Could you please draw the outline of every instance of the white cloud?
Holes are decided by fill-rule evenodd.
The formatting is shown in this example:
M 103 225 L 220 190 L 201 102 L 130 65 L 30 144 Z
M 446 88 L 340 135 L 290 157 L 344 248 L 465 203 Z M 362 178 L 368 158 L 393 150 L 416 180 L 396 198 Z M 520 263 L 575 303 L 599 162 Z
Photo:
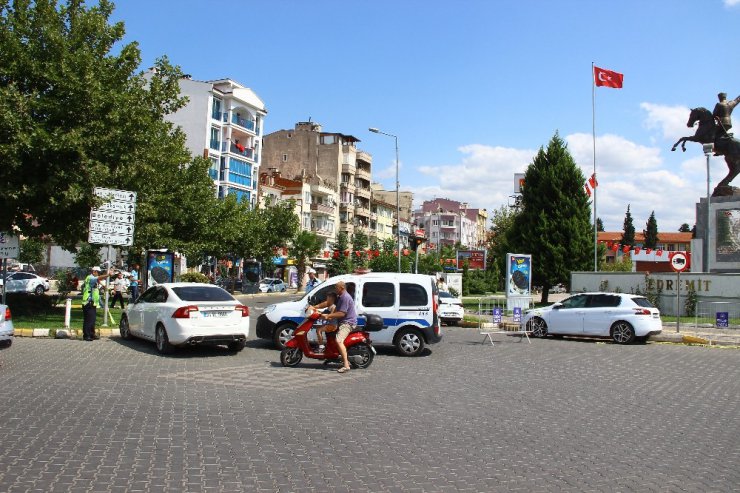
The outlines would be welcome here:
M 597 137 L 597 172 L 599 184 L 597 191 L 597 213 L 608 230 L 621 231 L 628 203 L 637 231 L 644 229 L 651 212 L 655 211 L 660 231 L 676 231 L 683 222 L 693 225 L 695 221 L 695 203 L 706 194 L 706 161 L 704 156 L 689 151 L 672 153 L 663 146 L 646 146 L 617 135 L 606 135 Z M 493 210 L 512 201 L 514 173 L 524 172 L 535 156 L 536 150 L 472 144 L 458 148 L 462 155 L 459 163 L 439 166 L 425 166 L 418 168 L 419 178 L 413 186 L 401 182 L 401 189 L 414 191 L 414 206 L 418 208 L 425 199 L 445 198 L 466 202 L 472 207 Z M 587 178 L 593 171 L 593 143 L 591 134 L 575 133 L 565 137 L 569 150 Z M 713 157 L 711 164 L 712 188 L 728 172 L 722 159 Z
M 732 7 L 738 5 L 740 5 L 740 0 L 724 0 L 724 5 L 727 7 Z
M 647 115 L 643 123 L 644 127 L 649 130 L 660 130 L 663 138 L 674 142 L 681 137 L 689 135 L 693 135 L 694 131 L 686 126 L 691 109 L 683 106 L 668 106 L 644 102 L 640 104 L 640 108 L 645 111 Z

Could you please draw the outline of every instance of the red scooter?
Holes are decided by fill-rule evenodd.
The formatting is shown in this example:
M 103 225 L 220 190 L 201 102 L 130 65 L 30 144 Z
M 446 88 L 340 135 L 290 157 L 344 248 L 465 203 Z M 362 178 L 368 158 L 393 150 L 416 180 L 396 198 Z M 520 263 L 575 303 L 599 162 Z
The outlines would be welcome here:
M 325 333 L 326 341 L 326 348 L 321 352 L 314 350 L 308 340 L 308 333 L 314 326 L 321 316 L 320 312 L 313 312 L 295 329 L 293 338 L 287 342 L 280 356 L 281 364 L 286 367 L 294 367 L 300 363 L 304 355 L 308 358 L 329 361 L 335 360 L 341 362 L 341 358 L 336 341 L 336 332 Z M 344 342 L 351 367 L 363 369 L 369 367 L 376 353 L 371 341 L 369 333 L 364 330 L 357 330 L 350 333 L 346 338 Z M 377 315 L 363 315 L 366 319 L 366 324 L 382 325 L 382 318 Z

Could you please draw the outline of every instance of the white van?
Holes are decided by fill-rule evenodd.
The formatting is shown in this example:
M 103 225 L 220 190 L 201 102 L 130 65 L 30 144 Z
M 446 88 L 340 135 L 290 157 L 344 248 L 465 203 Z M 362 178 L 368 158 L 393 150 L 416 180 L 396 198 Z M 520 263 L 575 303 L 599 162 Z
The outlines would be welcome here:
M 315 305 L 325 300 L 327 292 L 334 291 L 337 282 L 344 281 L 348 293 L 354 298 L 358 317 L 358 327 L 365 325 L 364 313 L 377 314 L 383 318 L 383 328 L 370 332 L 373 345 L 394 345 L 401 355 L 414 356 L 420 355 L 426 345 L 439 342 L 442 338 L 438 313 L 437 288 L 433 277 L 425 275 L 379 272 L 363 274 L 349 274 L 332 277 L 317 286 L 298 301 L 280 303 L 268 306 L 257 322 L 256 333 L 259 338 L 272 340 L 277 348 L 282 349 L 285 343 L 292 338 L 295 327 L 305 319 L 307 305 Z

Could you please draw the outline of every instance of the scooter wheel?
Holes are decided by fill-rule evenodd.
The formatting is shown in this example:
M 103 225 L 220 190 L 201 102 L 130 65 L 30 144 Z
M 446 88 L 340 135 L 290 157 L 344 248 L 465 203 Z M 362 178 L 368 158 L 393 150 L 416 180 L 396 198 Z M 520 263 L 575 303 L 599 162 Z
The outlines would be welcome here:
M 280 360 L 282 365 L 286 367 L 293 367 L 299 364 L 302 359 L 303 355 L 300 349 L 296 348 L 286 348 L 281 351 L 280 356 Z
M 348 358 L 350 361 L 350 365 L 354 368 L 364 369 L 370 366 L 373 360 L 375 354 L 370 346 L 364 342 L 348 348 Z

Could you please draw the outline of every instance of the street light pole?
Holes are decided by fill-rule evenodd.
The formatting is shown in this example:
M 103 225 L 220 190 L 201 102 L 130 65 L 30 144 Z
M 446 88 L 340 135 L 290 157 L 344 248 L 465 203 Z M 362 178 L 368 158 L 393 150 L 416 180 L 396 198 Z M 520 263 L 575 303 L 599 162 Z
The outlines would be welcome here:
M 714 150 L 714 146 L 712 142 L 707 144 L 703 144 L 703 151 L 706 157 L 707 177 L 707 200 L 706 204 L 707 210 L 706 217 L 705 238 L 705 242 L 703 250 L 703 255 L 704 272 L 710 272 L 709 264 L 710 258 L 709 246 L 710 238 L 710 202 L 711 198 L 710 193 L 710 158 Z
M 396 231 L 397 257 L 397 270 L 399 274 L 401 271 L 401 257 L 402 253 L 401 248 L 400 223 L 400 195 L 399 188 L 400 190 L 399 171 L 399 158 L 398 137 L 395 135 L 383 132 L 376 128 L 369 128 L 369 132 L 377 133 L 394 138 L 395 142 L 395 154 L 396 176 Z

